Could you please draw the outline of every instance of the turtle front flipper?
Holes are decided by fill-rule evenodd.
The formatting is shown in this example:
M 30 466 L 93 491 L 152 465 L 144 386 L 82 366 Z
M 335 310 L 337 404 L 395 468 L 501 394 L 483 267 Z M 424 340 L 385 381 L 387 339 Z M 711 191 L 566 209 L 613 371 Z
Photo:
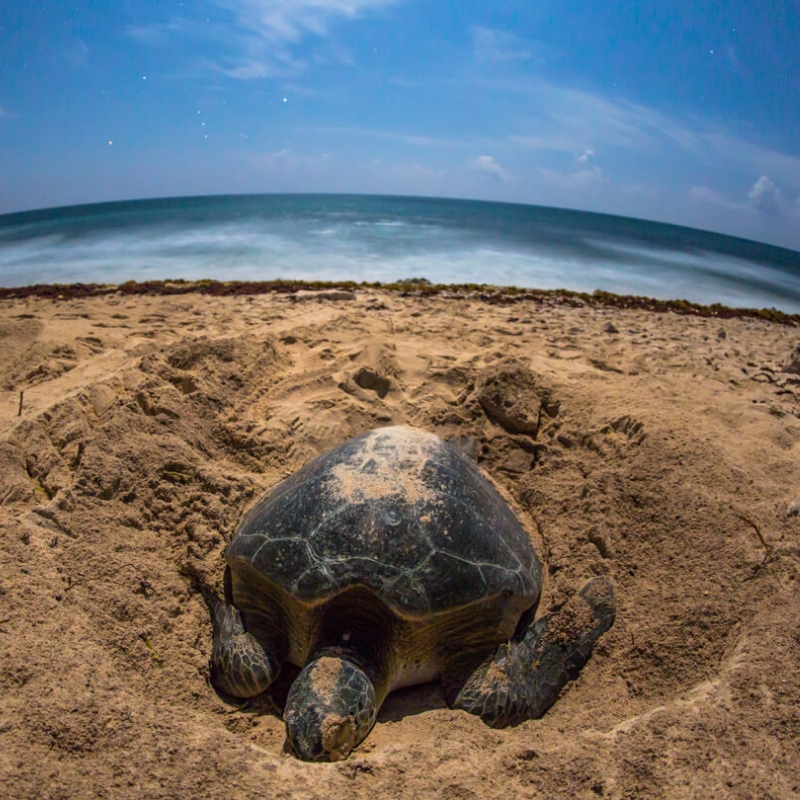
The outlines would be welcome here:
M 287 698 L 284 716 L 289 744 L 298 757 L 307 761 L 336 761 L 344 759 L 367 736 L 375 721 L 379 707 L 373 682 L 363 669 L 345 658 L 324 655 L 310 662 L 301 672 L 294 682 Z
M 265 691 L 277 677 L 282 659 L 265 647 L 260 640 L 247 631 L 241 614 L 234 606 L 221 600 L 213 590 L 204 583 L 198 582 L 197 586 L 209 610 L 212 622 L 213 642 L 210 664 L 212 682 L 217 689 L 224 693 L 235 697 L 246 698 L 254 697 Z
M 460 688 L 457 674 L 444 675 L 446 692 L 452 706 L 480 716 L 491 727 L 504 727 L 542 716 L 555 701 L 564 685 L 575 678 L 590 656 L 597 640 L 614 623 L 616 602 L 612 583 L 608 578 L 600 577 L 592 580 L 558 612 L 532 622 L 522 636 L 501 645 L 493 656 L 486 659 L 469 676 Z

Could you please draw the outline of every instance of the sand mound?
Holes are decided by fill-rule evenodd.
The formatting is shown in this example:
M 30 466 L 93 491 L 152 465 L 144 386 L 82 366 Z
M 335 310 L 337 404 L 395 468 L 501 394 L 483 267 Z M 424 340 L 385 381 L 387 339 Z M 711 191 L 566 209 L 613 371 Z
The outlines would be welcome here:
M 794 372 L 783 372 L 800 340 L 798 330 L 757 320 L 713 319 L 564 305 L 548 297 L 504 307 L 467 299 L 417 298 L 362 292 L 301 303 L 276 295 L 222 298 L 197 296 L 3 301 L 0 325 L 0 558 L 0 770 L 6 797 L 366 797 L 787 798 L 800 794 L 800 616 L 800 384 Z M 602 639 L 591 662 L 543 719 L 500 731 L 447 707 L 437 684 L 391 695 L 365 744 L 339 765 L 306 765 L 285 754 L 279 707 L 286 681 L 268 698 L 238 707 L 224 703 L 207 684 L 211 623 L 186 574 L 187 565 L 220 577 L 224 549 L 244 511 L 266 490 L 321 452 L 366 429 L 407 423 L 459 441 L 528 515 L 548 573 L 541 609 L 562 604 L 593 574 L 611 575 L 621 604 L 614 628 Z

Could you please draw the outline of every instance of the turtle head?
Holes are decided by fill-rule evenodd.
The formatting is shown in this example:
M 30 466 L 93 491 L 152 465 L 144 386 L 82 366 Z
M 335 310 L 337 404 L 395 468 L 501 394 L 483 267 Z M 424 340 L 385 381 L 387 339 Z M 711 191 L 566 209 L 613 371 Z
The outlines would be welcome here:
M 284 715 L 288 741 L 292 749 L 299 758 L 306 761 L 336 761 L 344 759 L 368 734 L 376 718 L 378 707 L 373 683 L 364 671 L 350 661 L 338 657 L 323 656 L 309 663 L 300 673 L 290 689 Z

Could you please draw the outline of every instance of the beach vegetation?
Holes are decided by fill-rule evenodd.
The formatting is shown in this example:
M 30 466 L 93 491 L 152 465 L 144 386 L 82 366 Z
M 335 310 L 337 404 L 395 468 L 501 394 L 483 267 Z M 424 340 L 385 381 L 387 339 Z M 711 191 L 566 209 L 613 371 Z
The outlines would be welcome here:
M 717 303 L 705 305 L 678 298 L 665 300 L 633 295 L 621 295 L 599 289 L 589 293 L 564 289 L 546 290 L 472 283 L 454 284 L 436 284 L 417 279 L 405 279 L 394 282 L 320 281 L 307 281 L 292 279 L 277 279 L 266 281 L 234 281 L 171 279 L 173 280 L 127 281 L 120 284 L 39 284 L 21 287 L 0 287 L 0 301 L 36 297 L 63 300 L 117 294 L 125 296 L 164 296 L 196 293 L 214 296 L 250 296 L 271 293 L 291 295 L 300 291 L 341 290 L 347 291 L 372 290 L 391 292 L 407 297 L 429 297 L 442 296 L 449 299 L 476 299 L 492 304 L 510 304 L 521 301 L 554 302 L 575 307 L 583 306 L 610 307 L 725 319 L 732 318 L 752 318 L 792 327 L 800 327 L 800 314 L 787 313 L 772 307 L 763 309 L 730 307 Z

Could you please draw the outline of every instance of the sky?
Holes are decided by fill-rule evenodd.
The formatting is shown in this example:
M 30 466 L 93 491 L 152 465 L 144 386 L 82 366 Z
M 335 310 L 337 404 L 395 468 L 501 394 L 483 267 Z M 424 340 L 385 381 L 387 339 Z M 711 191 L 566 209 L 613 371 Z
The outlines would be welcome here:
M 66 204 L 175 195 L 277 192 L 340 192 L 425 195 L 519 202 L 634 216 L 719 231 L 800 250 L 800 8 L 798 1 L 692 0 L 557 0 L 220 0 L 92 0 L 4 0 L 0 6 L 0 213 Z

